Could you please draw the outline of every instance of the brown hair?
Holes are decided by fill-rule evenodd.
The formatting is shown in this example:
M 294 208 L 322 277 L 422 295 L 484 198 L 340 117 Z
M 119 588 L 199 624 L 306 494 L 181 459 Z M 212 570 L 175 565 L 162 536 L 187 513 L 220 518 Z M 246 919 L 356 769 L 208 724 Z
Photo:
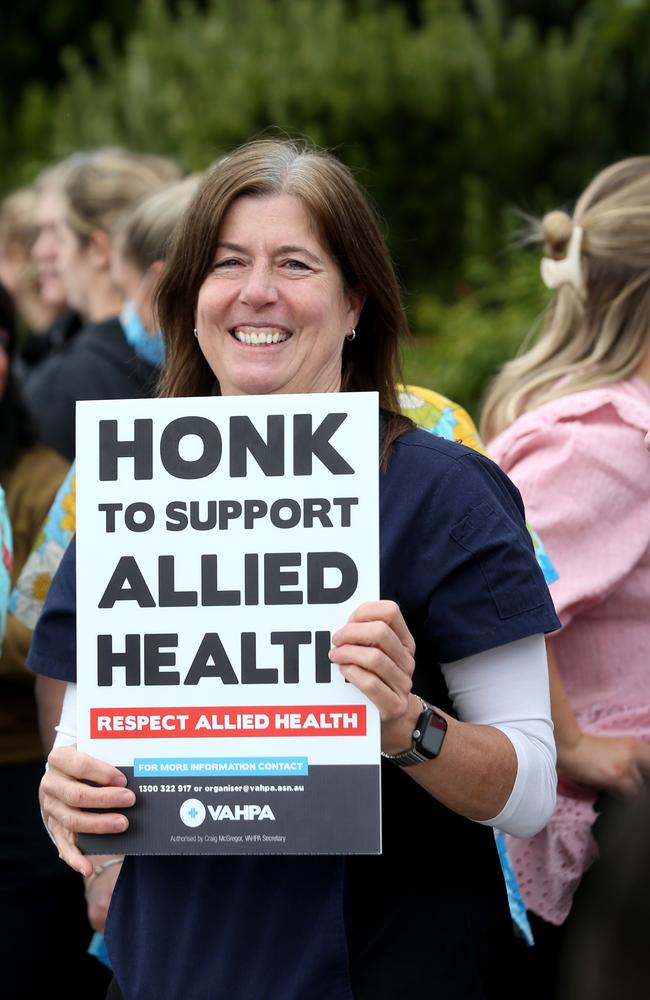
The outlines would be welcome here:
M 396 275 L 373 208 L 348 168 L 330 154 L 295 141 L 266 139 L 249 142 L 216 164 L 208 174 L 177 231 L 157 293 L 157 312 L 166 343 L 166 357 L 159 394 L 169 396 L 206 395 L 220 391 L 216 379 L 193 338 L 194 316 L 198 292 L 213 263 L 220 228 L 225 215 L 235 200 L 245 196 L 291 195 L 302 201 L 326 246 L 338 264 L 346 286 L 362 288 L 366 298 L 357 327 L 356 339 L 344 343 L 342 358 L 342 390 L 377 390 L 380 406 L 385 412 L 385 439 L 381 457 L 385 459 L 394 440 L 413 425 L 400 414 L 396 386 L 399 380 L 399 340 L 408 330 Z
M 548 212 L 537 229 L 547 258 L 564 259 L 574 226 L 579 225 L 583 230 L 581 254 L 582 288 L 566 282 L 558 287 L 549 305 L 540 337 L 530 349 L 507 364 L 492 384 L 483 409 L 480 433 L 489 442 L 522 414 L 560 396 L 630 378 L 636 372 L 647 351 L 650 308 L 650 156 L 621 160 L 598 173 L 578 200 L 572 217 L 561 211 Z

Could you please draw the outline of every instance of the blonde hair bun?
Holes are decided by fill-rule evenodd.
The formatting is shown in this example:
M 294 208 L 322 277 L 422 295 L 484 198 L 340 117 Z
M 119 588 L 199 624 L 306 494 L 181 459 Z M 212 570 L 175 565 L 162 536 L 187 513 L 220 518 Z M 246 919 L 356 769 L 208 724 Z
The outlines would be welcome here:
M 556 211 L 547 213 L 542 220 L 541 231 L 544 244 L 544 255 L 559 260 L 566 256 L 567 245 L 573 231 L 573 219 L 565 212 Z
M 572 233 L 574 224 L 572 219 L 565 211 L 555 210 L 545 215 L 541 224 L 541 234 L 544 245 L 544 255 L 556 259 L 563 259 L 566 255 L 567 246 Z

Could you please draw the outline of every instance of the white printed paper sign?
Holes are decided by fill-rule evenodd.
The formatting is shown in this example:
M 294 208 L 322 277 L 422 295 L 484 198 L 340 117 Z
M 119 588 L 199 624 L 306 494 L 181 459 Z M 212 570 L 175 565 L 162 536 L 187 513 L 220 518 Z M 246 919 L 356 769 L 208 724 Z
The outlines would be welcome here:
M 182 853 L 377 853 L 380 845 L 379 716 L 374 706 L 329 663 L 330 636 L 360 603 L 379 597 L 378 458 L 378 402 L 376 393 L 324 394 L 82 402 L 77 404 L 77 648 L 79 748 L 122 768 L 137 799 L 125 835 L 80 837 L 81 848 L 89 853 L 171 854 Z

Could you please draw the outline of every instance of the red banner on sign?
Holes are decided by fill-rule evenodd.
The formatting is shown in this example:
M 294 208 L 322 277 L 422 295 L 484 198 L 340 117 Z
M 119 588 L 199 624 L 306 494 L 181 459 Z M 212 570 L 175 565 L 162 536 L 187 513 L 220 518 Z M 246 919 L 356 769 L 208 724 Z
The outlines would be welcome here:
M 172 707 L 164 709 L 151 707 L 90 709 L 90 734 L 93 739 L 254 737 L 313 736 L 362 736 L 366 734 L 366 706 L 356 705 L 311 705 L 256 706 Z

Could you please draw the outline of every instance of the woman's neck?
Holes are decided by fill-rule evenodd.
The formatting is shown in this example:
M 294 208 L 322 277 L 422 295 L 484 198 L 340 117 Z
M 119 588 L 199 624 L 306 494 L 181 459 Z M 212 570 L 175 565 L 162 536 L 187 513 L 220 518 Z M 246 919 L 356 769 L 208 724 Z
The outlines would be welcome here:
M 89 322 L 101 322 L 118 315 L 121 311 L 124 303 L 123 293 L 109 280 L 99 277 L 93 283 L 89 290 L 86 309 L 84 311 L 84 318 Z

